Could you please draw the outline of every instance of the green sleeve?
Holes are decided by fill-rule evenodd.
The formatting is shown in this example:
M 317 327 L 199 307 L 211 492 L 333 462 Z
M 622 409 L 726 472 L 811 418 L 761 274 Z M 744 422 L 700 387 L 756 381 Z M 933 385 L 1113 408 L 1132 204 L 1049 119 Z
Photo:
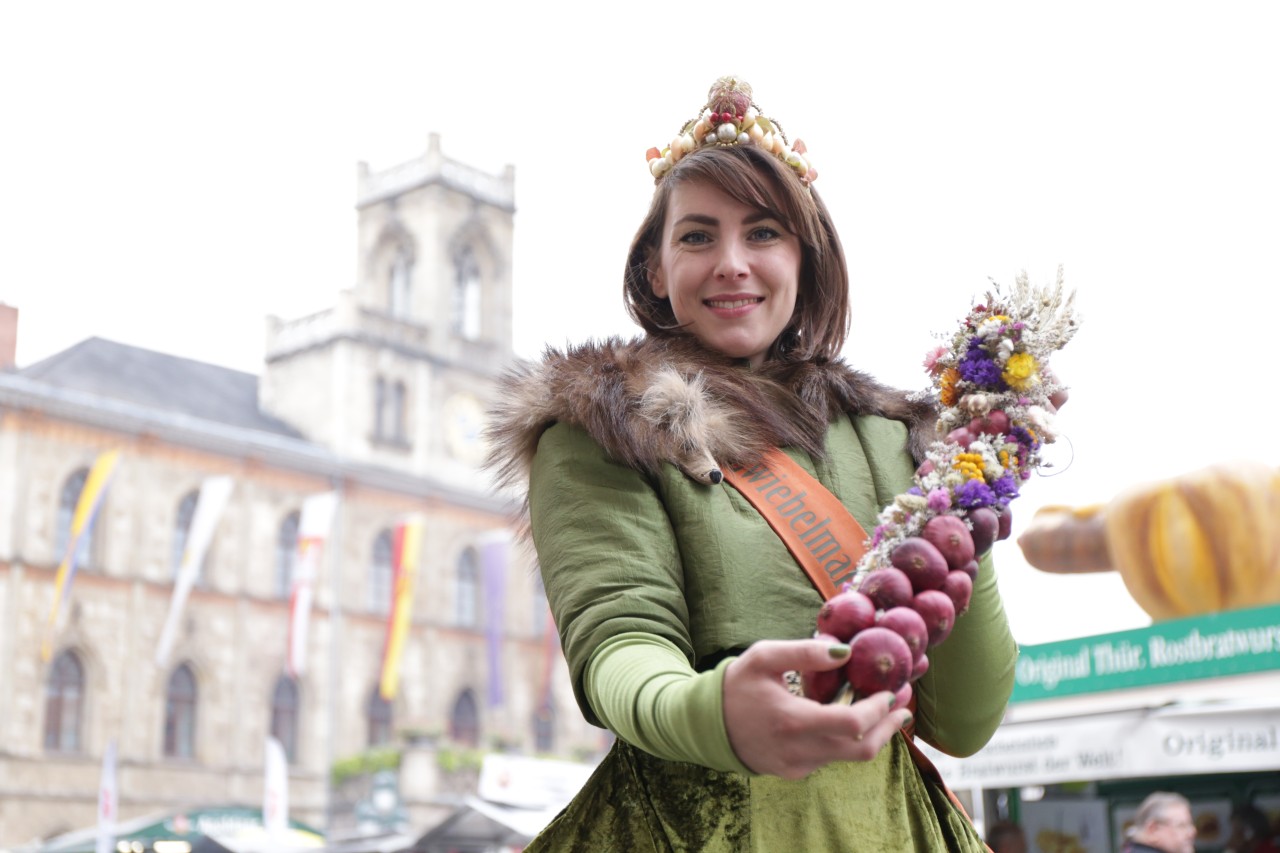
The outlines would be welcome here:
M 928 650 L 930 668 L 916 684 L 917 707 L 916 711 L 917 735 L 943 752 L 960 757 L 972 755 L 985 745 L 1000 724 L 1013 686 L 1017 651 L 1003 608 L 990 553 L 982 559 L 968 611 L 956 619 L 951 635 L 941 644 Z
M 683 567 L 667 513 L 652 483 L 638 471 L 611 461 L 597 443 L 579 429 L 558 423 L 543 434 L 532 464 L 529 493 L 530 525 L 547 596 L 558 630 L 580 709 L 589 722 L 603 725 L 583 690 L 588 661 L 608 640 L 626 634 L 644 634 L 662 640 L 683 657 L 690 672 L 695 658 L 689 631 Z
M 642 633 L 627 633 L 606 641 L 592 658 L 587 669 L 585 692 L 599 719 L 625 741 L 661 758 L 697 764 L 716 770 L 751 773 L 732 750 L 723 717 L 723 675 L 731 657 L 720 662 L 716 669 L 696 674 L 680 651 L 667 641 Z

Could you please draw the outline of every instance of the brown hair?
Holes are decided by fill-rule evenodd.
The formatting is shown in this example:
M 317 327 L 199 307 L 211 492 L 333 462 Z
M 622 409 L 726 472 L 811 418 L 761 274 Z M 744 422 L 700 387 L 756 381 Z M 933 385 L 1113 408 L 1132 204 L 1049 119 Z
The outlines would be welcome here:
M 844 253 L 825 204 L 812 188 L 806 189 L 789 169 L 772 156 L 751 145 L 701 148 L 683 157 L 658 183 L 649 210 L 630 246 L 624 280 L 624 299 L 629 314 L 649 336 L 665 336 L 678 333 L 680 328 L 668 299 L 655 297 L 650 282 L 651 267 L 657 263 L 670 195 L 680 183 L 704 182 L 722 191 L 740 203 L 769 213 L 800 240 L 802 256 L 795 312 L 789 324 L 771 348 L 767 357 L 794 360 L 838 357 L 849 330 L 848 274 Z

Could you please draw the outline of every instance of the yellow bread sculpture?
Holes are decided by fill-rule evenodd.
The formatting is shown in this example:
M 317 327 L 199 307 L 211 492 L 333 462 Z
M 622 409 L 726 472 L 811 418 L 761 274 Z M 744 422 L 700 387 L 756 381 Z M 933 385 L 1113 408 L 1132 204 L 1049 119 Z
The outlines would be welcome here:
M 1235 462 L 1217 464 L 1177 477 L 1128 489 L 1106 504 L 1080 508 L 1042 507 L 1018 541 L 1029 564 L 1046 572 L 1071 573 L 1118 570 L 1133 599 L 1154 619 L 1159 620 L 1280 602 L 1280 471 L 1261 463 Z

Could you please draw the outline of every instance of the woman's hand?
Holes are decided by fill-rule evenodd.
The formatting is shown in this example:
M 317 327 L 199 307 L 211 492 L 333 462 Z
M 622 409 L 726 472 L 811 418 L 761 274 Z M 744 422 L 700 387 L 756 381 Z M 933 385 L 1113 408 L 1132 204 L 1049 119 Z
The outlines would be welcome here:
M 759 641 L 726 667 L 723 685 L 724 719 L 730 743 L 739 759 L 755 772 L 774 775 L 788 779 L 800 779 L 835 760 L 865 761 L 874 758 L 895 732 L 909 723 L 912 715 L 904 708 L 894 708 L 893 693 L 881 692 L 849 705 L 838 704 L 826 705 L 790 693 L 783 680 L 787 671 L 831 670 L 843 665 L 849 654 L 849 646 L 820 640 Z

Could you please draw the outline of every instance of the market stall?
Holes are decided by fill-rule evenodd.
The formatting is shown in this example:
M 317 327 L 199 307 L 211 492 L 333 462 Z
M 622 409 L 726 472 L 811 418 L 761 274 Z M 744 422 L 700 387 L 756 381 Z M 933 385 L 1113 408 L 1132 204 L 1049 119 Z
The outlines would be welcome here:
M 1153 789 L 1176 790 L 1191 798 L 1199 830 L 1197 850 L 1222 851 L 1233 805 L 1248 802 L 1265 811 L 1280 832 L 1280 604 L 1155 622 L 1150 627 L 1021 648 L 1011 706 L 999 731 L 982 751 L 963 760 L 925 749 L 952 788 L 971 791 L 978 819 L 984 818 L 991 791 L 1013 800 L 1012 812 L 1027 830 L 1033 853 L 1114 853 L 1136 803 Z M 1042 799 L 1028 801 L 1021 793 L 1046 791 Z

